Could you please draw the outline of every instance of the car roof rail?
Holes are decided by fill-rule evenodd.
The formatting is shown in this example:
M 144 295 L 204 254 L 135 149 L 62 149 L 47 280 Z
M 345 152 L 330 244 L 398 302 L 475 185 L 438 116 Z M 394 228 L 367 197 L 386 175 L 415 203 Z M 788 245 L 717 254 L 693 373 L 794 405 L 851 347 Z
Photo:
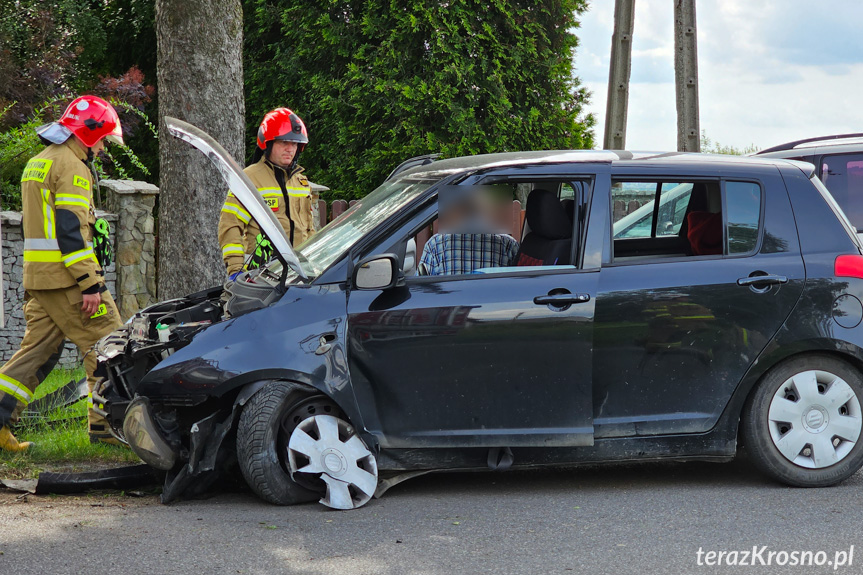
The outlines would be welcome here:
M 825 141 L 863 137 L 863 133 L 851 133 L 847 134 L 843 134 L 810 138 L 790 142 L 762 150 L 758 151 L 755 155 L 758 155 L 770 152 L 789 150 L 793 149 L 799 145 L 814 142 Z
M 395 168 L 387 177 L 384 181 L 388 181 L 392 179 L 397 175 L 411 168 L 419 166 L 427 165 L 432 163 L 442 155 L 439 153 L 434 153 L 413 157 L 404 161 Z

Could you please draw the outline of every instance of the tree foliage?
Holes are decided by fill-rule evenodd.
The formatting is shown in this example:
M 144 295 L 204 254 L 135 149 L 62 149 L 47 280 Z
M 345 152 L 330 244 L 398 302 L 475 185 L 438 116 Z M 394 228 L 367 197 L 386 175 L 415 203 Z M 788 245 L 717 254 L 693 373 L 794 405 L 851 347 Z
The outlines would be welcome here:
M 155 56 L 152 3 L 146 0 L 0 0 L 0 188 L 2 209 L 17 209 L 20 205 L 20 174 L 28 158 L 39 151 L 42 146 L 33 130 L 43 123 L 57 119 L 71 99 L 82 93 L 96 94 L 114 103 L 120 115 L 127 147 L 115 151 L 100 165 L 106 175 L 158 181 L 158 160 L 155 133 L 151 119 L 156 111 L 153 105 L 154 87 L 148 84 L 155 79 Z
M 578 42 L 574 32 L 587 0 L 467 0 L 462 2 L 407 0 L 400 2 L 381 0 L 245 0 L 245 58 L 248 141 L 253 143 L 256 126 L 266 111 L 280 105 L 294 109 L 307 123 L 311 141 L 301 159 L 312 179 L 326 184 L 345 197 L 361 197 L 377 186 L 391 169 L 408 157 L 434 152 L 449 156 L 528 149 L 586 148 L 592 145 L 594 117 L 581 115 L 587 93 L 573 73 L 573 58 Z
M 761 149 L 754 144 L 750 144 L 742 148 L 738 148 L 731 145 L 724 145 L 708 137 L 706 131 L 702 129 L 701 140 L 701 152 L 706 153 L 732 155 L 746 155 L 754 153 Z
M 265 112 L 280 105 L 294 108 L 309 126 L 311 142 L 301 159 L 312 179 L 331 186 L 338 197 L 359 197 L 372 190 L 393 167 L 409 156 L 440 151 L 445 156 L 525 149 L 579 148 L 592 146 L 594 118 L 581 112 L 587 95 L 573 71 L 579 17 L 587 7 L 587 0 L 505 0 L 448 2 L 437 0 L 243 0 L 245 41 L 246 155 L 251 158 L 258 124 Z M 155 18 L 153 0 L 0 0 L 0 113 L 0 129 L 7 143 L 15 141 L 14 131 L 49 120 L 55 102 L 84 91 L 128 103 L 121 114 L 127 141 L 141 163 L 124 162 L 124 176 L 159 182 L 158 144 L 149 127 L 156 123 L 157 92 L 141 92 L 156 81 Z M 17 188 L 17 176 L 8 182 L 8 189 Z M 17 144 L 8 154 L 23 152 Z

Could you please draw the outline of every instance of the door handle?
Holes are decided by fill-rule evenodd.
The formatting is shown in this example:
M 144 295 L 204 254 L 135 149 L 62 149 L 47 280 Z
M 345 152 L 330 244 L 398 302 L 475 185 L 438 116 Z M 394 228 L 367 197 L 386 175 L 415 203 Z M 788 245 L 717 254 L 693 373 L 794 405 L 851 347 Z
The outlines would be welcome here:
M 769 275 L 756 275 L 738 279 L 736 283 L 740 286 L 747 286 L 760 285 L 765 286 L 777 284 L 784 284 L 788 282 L 788 278 L 784 276 L 768 274 Z
M 538 305 L 545 305 L 560 306 L 578 303 L 584 303 L 590 301 L 590 294 L 575 294 L 567 293 L 565 294 L 559 294 L 538 296 L 534 297 L 533 302 Z

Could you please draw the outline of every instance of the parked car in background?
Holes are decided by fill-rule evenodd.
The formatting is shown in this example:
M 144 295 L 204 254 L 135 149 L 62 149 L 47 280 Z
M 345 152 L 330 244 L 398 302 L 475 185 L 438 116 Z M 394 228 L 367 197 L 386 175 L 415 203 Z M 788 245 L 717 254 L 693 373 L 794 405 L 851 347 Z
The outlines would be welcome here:
M 783 158 L 812 163 L 816 169 L 815 174 L 827 188 L 848 217 L 851 223 L 859 233 L 863 232 L 863 133 L 847 134 L 812 138 L 791 142 L 759 151 L 753 155 L 764 157 Z
M 149 465 L 166 472 L 164 500 L 211 481 L 234 464 L 257 495 L 279 505 L 315 499 L 339 509 L 358 507 L 400 479 L 435 470 L 480 470 L 632 460 L 732 460 L 742 442 L 755 465 L 776 480 L 795 486 L 822 487 L 844 481 L 863 466 L 863 245 L 809 164 L 767 158 L 598 151 L 542 151 L 473 156 L 422 163 L 397 174 L 294 250 L 256 190 L 216 142 L 192 126 L 167 117 L 168 131 L 205 152 L 274 243 L 278 260 L 212 290 L 151 306 L 96 345 L 104 382 L 92 398 L 113 427 Z M 474 189 L 527 191 L 526 222 L 514 260 L 453 275 L 418 275 L 406 256 L 415 237 L 438 219 L 441 194 L 472 194 Z M 451 231 L 453 251 L 440 257 L 483 262 L 496 241 Z M 612 206 L 635 195 L 652 194 L 650 206 L 619 226 Z

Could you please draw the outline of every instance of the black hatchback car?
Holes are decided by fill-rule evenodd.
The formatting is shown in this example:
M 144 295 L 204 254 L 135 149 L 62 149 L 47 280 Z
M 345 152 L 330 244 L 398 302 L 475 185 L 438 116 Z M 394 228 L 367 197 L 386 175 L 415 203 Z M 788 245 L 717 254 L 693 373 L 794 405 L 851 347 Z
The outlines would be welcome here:
M 97 345 L 104 382 L 95 397 L 115 429 L 147 463 L 166 472 L 165 501 L 206 484 L 236 463 L 249 486 L 265 500 L 284 505 L 316 498 L 333 508 L 355 508 L 403 478 L 433 470 L 480 470 L 611 461 L 675 459 L 730 461 L 743 443 L 757 467 L 778 480 L 796 486 L 831 486 L 854 474 L 863 464 L 863 376 L 863 248 L 843 213 L 807 164 L 781 160 L 671 153 L 654 154 L 602 151 L 548 151 L 487 155 L 436 161 L 398 173 L 294 251 L 238 166 L 210 138 L 190 125 L 170 119 L 170 132 L 205 151 L 277 246 L 277 260 L 222 287 L 147 308 Z M 444 191 L 452 197 L 479 189 L 526 197 L 526 222 L 520 235 L 450 231 L 431 236 L 417 264 L 417 241 L 438 217 Z

